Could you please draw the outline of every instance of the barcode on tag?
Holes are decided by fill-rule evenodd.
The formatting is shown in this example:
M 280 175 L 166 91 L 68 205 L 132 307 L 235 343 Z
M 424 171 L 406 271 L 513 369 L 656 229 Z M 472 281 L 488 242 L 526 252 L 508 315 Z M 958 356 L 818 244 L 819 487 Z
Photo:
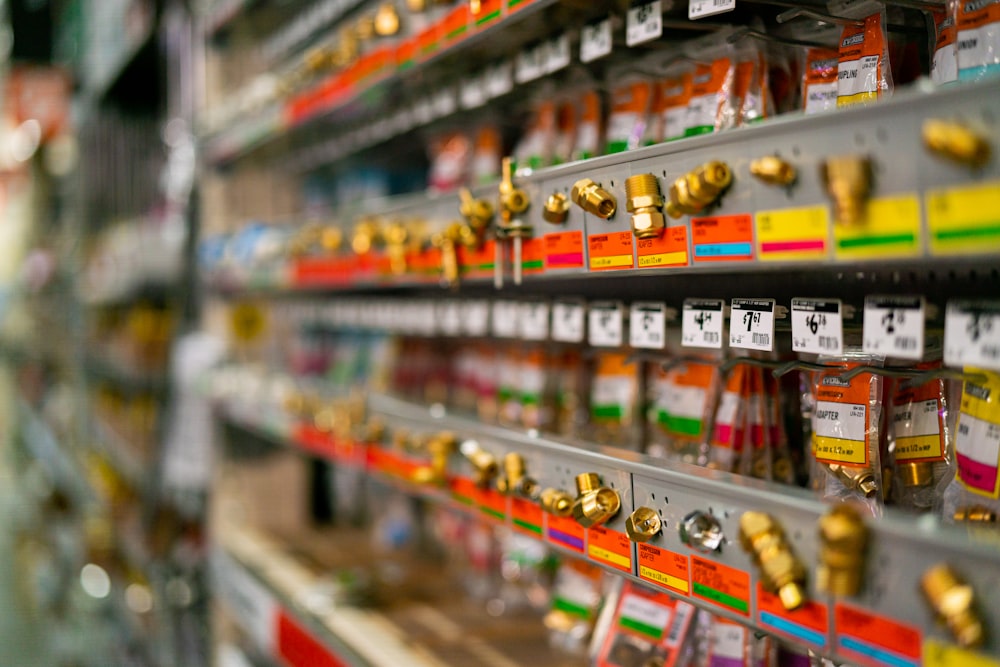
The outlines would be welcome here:
M 944 360 L 946 365 L 956 367 L 971 366 L 993 370 L 1000 370 L 1000 302 L 992 301 L 949 301 L 946 312 L 944 343 Z
M 775 299 L 733 299 L 731 303 L 730 320 L 730 347 L 768 351 L 773 350 Z
M 584 63 L 591 62 L 608 55 L 612 52 L 613 44 L 611 19 L 610 17 L 596 23 L 585 25 L 581 32 L 580 60 Z
M 492 335 L 499 338 L 516 338 L 519 332 L 518 321 L 520 309 L 517 302 L 502 300 L 493 302 L 491 314 L 492 324 Z
M 544 68 L 545 74 L 550 74 L 569 66 L 571 59 L 570 40 L 568 32 L 561 35 L 547 42 L 546 59 Z
M 724 302 L 720 300 L 706 300 L 688 299 L 684 301 L 682 320 L 682 345 L 686 347 L 695 347 L 721 349 L 723 342 L 722 336 L 724 325 Z
M 464 333 L 471 337 L 486 337 L 490 331 L 490 306 L 488 302 L 484 300 L 471 300 L 463 302 L 461 307 L 462 315 L 462 328 Z
M 843 332 L 840 300 L 795 298 L 791 305 L 792 343 L 793 351 L 815 354 L 838 355 L 843 354 Z
M 506 61 L 488 69 L 485 78 L 485 86 L 487 94 L 490 98 L 498 97 L 510 92 L 513 88 L 513 62 Z
M 623 343 L 623 328 L 622 305 L 617 302 L 591 304 L 588 318 L 589 344 L 598 347 L 620 347 Z
M 468 78 L 463 81 L 460 87 L 460 98 L 462 109 L 472 109 L 484 105 L 487 99 L 482 77 L 478 76 L 474 76 Z
M 515 81 L 518 83 L 525 83 L 536 79 L 545 74 L 545 66 L 548 50 L 547 44 L 543 42 L 537 45 L 527 47 L 518 54 L 515 63 Z
M 661 349 L 665 348 L 666 328 L 666 322 L 665 305 L 661 303 L 633 303 L 630 308 L 629 327 L 629 342 L 631 347 L 647 349 Z
M 918 360 L 922 358 L 924 350 L 925 299 L 920 296 L 868 296 L 865 301 L 863 329 L 863 352 L 899 358 Z
M 520 336 L 523 340 L 542 341 L 547 340 L 549 333 L 549 304 L 542 302 L 529 302 L 521 304 L 519 319 Z
M 570 302 L 562 301 L 553 304 L 551 321 L 552 339 L 557 342 L 574 343 L 580 343 L 584 341 L 586 313 L 585 305 L 581 302 Z
M 676 601 L 675 615 L 672 623 L 670 627 L 668 636 L 665 643 L 669 646 L 675 646 L 681 642 L 686 635 L 690 620 L 694 611 L 694 607 L 688 603 L 683 601 Z
M 689 19 L 692 20 L 715 15 L 735 10 L 736 4 L 735 0 L 689 0 Z
M 650 41 L 658 39 L 662 34 L 663 29 L 661 4 L 660 0 L 651 2 L 628 9 L 626 25 L 626 43 L 630 47 Z

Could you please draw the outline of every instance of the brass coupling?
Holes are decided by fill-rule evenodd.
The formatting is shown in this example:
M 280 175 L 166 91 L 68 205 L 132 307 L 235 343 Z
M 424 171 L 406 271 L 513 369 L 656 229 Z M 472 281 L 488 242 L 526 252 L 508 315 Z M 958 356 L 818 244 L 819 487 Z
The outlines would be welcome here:
M 867 156 L 855 155 L 830 157 L 821 164 L 820 176 L 833 205 L 834 220 L 838 224 L 849 226 L 857 225 L 864 221 L 866 206 L 871 194 L 873 179 L 873 168 L 871 159 Z
M 515 452 L 509 452 L 503 458 L 503 476 L 497 479 L 496 488 L 500 493 L 519 496 L 533 500 L 537 500 L 539 493 L 539 486 L 537 482 L 526 474 L 525 462 L 522 456 Z
M 543 206 L 542 216 L 545 221 L 554 224 L 560 224 L 565 223 L 568 218 L 569 206 L 569 201 L 565 194 L 558 192 L 553 192 L 546 200 Z
M 694 215 L 700 213 L 717 201 L 732 183 L 733 178 L 731 168 L 723 161 L 711 161 L 676 179 L 671 185 L 665 210 L 670 217 L 677 219 L 685 215 Z
M 649 542 L 654 537 L 662 531 L 663 524 L 662 520 L 657 511 L 651 508 L 642 506 L 633 511 L 626 520 L 626 533 L 631 541 L 642 543 Z
M 572 506 L 572 514 L 574 518 L 581 526 L 588 528 L 601 525 L 614 518 L 621 509 L 621 498 L 616 490 L 602 486 L 600 478 L 596 473 L 583 473 L 575 478 L 578 495 Z
M 541 492 L 540 497 L 540 507 L 546 512 L 555 516 L 564 517 L 571 516 L 574 501 L 572 496 L 568 493 L 560 489 L 548 488 Z
M 480 239 L 493 220 L 495 213 L 492 203 L 485 199 L 475 198 L 467 188 L 462 188 L 459 192 L 460 201 L 459 212 L 471 228 Z
M 808 597 L 805 587 L 805 568 L 792 551 L 785 537 L 782 527 L 771 515 L 762 512 L 748 511 L 740 517 L 740 542 L 745 551 L 751 555 L 759 568 L 762 582 L 766 589 L 777 594 L 784 608 L 791 611 L 802 606 Z
M 900 463 L 896 465 L 896 473 L 904 487 L 924 487 L 932 484 L 934 478 L 933 471 L 933 464 L 925 461 L 910 462 Z
M 925 147 L 933 153 L 950 161 L 973 168 L 979 168 L 988 163 L 991 157 L 991 147 L 986 139 L 963 124 L 937 119 L 927 119 L 922 128 L 922 137 Z
M 355 225 L 352 236 L 351 245 L 352 249 L 356 254 L 361 255 L 367 254 L 373 250 L 377 243 L 381 242 L 381 234 L 378 223 L 373 220 L 363 220 Z
M 617 201 L 614 195 L 606 190 L 589 178 L 577 180 L 572 186 L 570 194 L 571 200 L 585 211 L 597 217 L 607 220 L 615 215 L 617 208 Z
M 632 214 L 632 227 L 636 238 L 643 239 L 655 238 L 660 235 L 665 226 L 665 219 L 661 210 L 664 204 L 657 177 L 652 174 L 636 174 L 625 180 L 626 200 L 626 210 Z
M 939 621 L 946 626 L 957 643 L 964 648 L 972 648 L 980 646 L 984 640 L 984 629 L 976 607 L 975 593 L 972 587 L 967 583 L 946 563 L 940 563 L 927 570 L 921 578 L 921 590 L 926 601 L 934 611 Z
M 469 462 L 472 466 L 474 471 L 474 480 L 478 487 L 487 487 L 491 482 L 497 476 L 499 468 L 497 461 L 494 455 L 482 449 L 478 442 L 471 440 L 467 440 L 461 444 L 460 449 L 461 453 Z
M 776 156 L 765 156 L 751 161 L 749 168 L 751 175 L 766 184 L 783 187 L 791 186 L 797 179 L 797 170 L 792 164 Z
M 452 432 L 441 432 L 430 437 L 424 444 L 424 449 L 430 456 L 430 464 L 418 467 L 413 473 L 411 480 L 421 484 L 443 484 L 447 481 L 448 459 L 457 447 L 457 437 Z
M 847 466 L 839 464 L 824 464 L 831 474 L 848 489 L 862 493 L 866 499 L 874 496 L 878 490 L 878 483 L 873 469 L 867 467 Z
M 819 564 L 817 571 L 817 588 L 837 596 L 853 596 L 859 592 L 863 580 L 866 552 L 868 541 L 868 530 L 857 510 L 848 505 L 837 505 L 821 518 L 818 523 L 820 541 Z

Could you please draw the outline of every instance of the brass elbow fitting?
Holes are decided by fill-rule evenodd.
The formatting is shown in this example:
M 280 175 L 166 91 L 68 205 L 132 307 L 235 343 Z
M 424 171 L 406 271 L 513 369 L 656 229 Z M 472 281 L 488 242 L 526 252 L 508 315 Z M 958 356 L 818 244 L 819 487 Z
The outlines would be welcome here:
M 962 124 L 936 119 L 928 119 L 924 124 L 922 130 L 922 137 L 926 148 L 935 154 L 956 163 L 973 168 L 983 167 L 991 158 L 991 148 L 987 140 Z
M 838 464 L 825 464 L 826 468 L 848 489 L 861 492 L 865 498 L 871 498 L 878 490 L 878 484 L 873 469 L 865 467 L 846 466 Z
M 743 514 L 740 520 L 740 542 L 743 547 L 753 558 L 760 570 L 762 582 L 766 589 L 776 592 L 783 606 L 790 611 L 801 607 L 807 599 L 805 587 L 805 569 L 792 551 L 781 527 L 773 517 L 765 513 L 753 511 L 748 511 Z
M 632 213 L 632 226 L 635 236 L 640 239 L 656 238 L 665 227 L 665 219 L 661 210 L 664 204 L 664 200 L 661 194 L 658 180 L 654 174 L 639 174 L 629 177 L 625 182 L 627 212 Z
M 527 476 L 523 456 L 514 452 L 510 452 L 504 456 L 503 463 L 504 475 L 496 481 L 497 490 L 504 494 L 521 496 L 532 500 L 537 499 L 539 491 L 537 481 Z
M 872 160 L 866 156 L 850 155 L 828 158 L 821 166 L 821 179 L 833 204 L 834 221 L 838 224 L 850 226 L 860 224 L 864 219 L 866 206 L 871 193 L 873 178 Z
M 571 495 L 563 490 L 552 488 L 547 488 L 540 493 L 540 504 L 543 510 L 550 514 L 561 517 L 567 517 L 572 515 L 573 499 Z
M 482 449 L 477 442 L 469 440 L 462 443 L 460 450 L 463 456 L 467 459 L 474 469 L 474 480 L 477 486 L 484 487 L 488 486 L 498 473 L 498 464 L 494 455 Z
M 984 506 L 978 505 L 957 508 L 953 514 L 954 521 L 962 523 L 970 523 L 993 524 L 997 523 L 997 516 L 996 512 Z
M 700 213 L 718 200 L 732 182 L 732 171 L 725 162 L 711 161 L 676 179 L 671 186 L 665 211 L 675 220 L 685 214 L 692 215 Z
M 448 459 L 457 447 L 457 437 L 452 432 L 441 432 L 431 437 L 424 446 L 431 459 L 430 465 L 418 467 L 412 475 L 412 481 L 417 483 L 436 484 L 444 484 L 447 480 Z
M 570 196 L 571 200 L 587 212 L 597 217 L 607 220 L 614 216 L 617 209 L 617 201 L 613 194 L 605 190 L 599 185 L 589 178 L 579 180 L 572 185 Z
M 626 520 L 626 533 L 631 541 L 643 543 L 648 542 L 654 537 L 662 531 L 662 520 L 658 513 L 654 509 L 647 507 L 638 507 Z
M 459 212 L 469 225 L 471 229 L 475 231 L 477 237 L 480 238 L 494 218 L 495 210 L 489 200 L 474 198 L 468 189 L 462 188 L 459 192 L 460 199 Z
M 964 648 L 972 648 L 980 646 L 984 640 L 984 629 L 976 608 L 975 594 L 971 586 L 963 581 L 949 565 L 941 563 L 926 571 L 921 578 L 921 589 L 925 599 L 938 617 L 939 621 L 945 624 L 958 644 Z
M 819 520 L 818 524 L 821 547 L 819 556 L 820 562 L 817 572 L 817 586 L 820 590 L 839 596 L 853 596 L 859 592 L 863 579 L 865 559 L 868 537 L 868 531 L 859 513 L 849 505 L 837 505 Z
M 562 224 L 567 220 L 569 208 L 569 200 L 562 192 L 553 192 L 546 200 L 543 206 L 542 216 L 545 221 L 554 224 Z
M 785 187 L 792 185 L 797 180 L 797 171 L 792 164 L 776 156 L 765 156 L 754 160 L 750 164 L 750 173 L 759 180 L 770 185 Z
M 600 477 L 595 473 L 584 473 L 575 478 L 578 495 L 572 506 L 572 514 L 574 518 L 581 526 L 588 528 L 601 525 L 614 518 L 621 509 L 621 500 L 619 494 L 613 489 L 601 485 Z

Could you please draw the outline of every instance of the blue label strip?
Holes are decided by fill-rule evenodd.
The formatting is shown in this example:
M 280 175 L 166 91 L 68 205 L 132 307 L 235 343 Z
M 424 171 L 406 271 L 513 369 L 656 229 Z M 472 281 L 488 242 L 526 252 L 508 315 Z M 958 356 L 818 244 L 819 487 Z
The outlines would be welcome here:
M 840 636 L 840 645 L 845 648 L 876 660 L 884 664 L 894 667 L 919 667 L 918 662 L 914 660 L 900 656 L 886 649 L 872 645 L 852 637 L 844 636 Z
M 719 243 L 695 244 L 694 249 L 695 258 L 741 257 L 752 257 L 752 247 L 750 243 L 738 242 L 730 242 L 728 243 Z
M 761 611 L 760 616 L 761 622 L 787 634 L 817 646 L 825 647 L 827 643 L 827 638 L 823 634 L 812 629 L 800 625 L 790 620 L 775 615 L 769 612 Z

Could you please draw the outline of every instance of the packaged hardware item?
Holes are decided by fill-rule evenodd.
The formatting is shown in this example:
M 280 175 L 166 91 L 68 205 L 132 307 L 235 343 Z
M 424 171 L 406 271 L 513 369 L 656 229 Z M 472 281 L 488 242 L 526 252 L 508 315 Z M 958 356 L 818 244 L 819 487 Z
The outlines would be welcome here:
M 729 82 L 723 100 L 718 109 L 716 121 L 716 130 L 732 128 L 760 120 L 769 114 L 771 106 L 768 102 L 767 77 L 767 61 L 764 49 L 760 48 L 754 43 L 744 43 L 734 50 L 732 57 L 733 66 Z
M 669 68 L 665 76 L 659 83 L 659 94 L 656 102 L 655 117 L 652 124 L 654 128 L 653 143 L 672 140 L 681 138 L 685 135 L 688 107 L 692 94 L 693 68 L 688 62 L 678 62 Z
M 601 97 L 595 89 L 585 89 L 580 92 L 579 105 L 579 112 L 576 136 L 572 154 L 572 160 L 583 160 L 599 155 L 603 144 L 604 119 L 601 104 Z
M 432 190 L 447 191 L 452 190 L 466 184 L 469 178 L 469 171 L 473 146 L 468 136 L 461 132 L 448 132 L 433 137 L 429 144 L 428 151 L 430 166 L 428 177 L 428 185 Z
M 557 103 L 552 99 L 553 91 L 550 89 L 545 91 L 535 104 L 527 129 L 515 148 L 513 153 L 517 166 L 517 175 L 525 174 L 530 170 L 536 170 L 552 164 L 556 138 L 557 122 Z
M 765 393 L 764 370 L 756 366 L 748 366 L 744 385 L 745 407 L 744 433 L 745 443 L 739 467 L 740 474 L 770 481 L 772 470 L 772 452 L 769 434 L 767 413 L 768 405 Z
M 665 667 L 681 667 L 691 664 L 693 649 L 691 639 L 696 611 L 690 603 L 672 598 L 665 594 L 647 588 L 638 583 L 627 581 L 623 586 L 615 607 L 610 625 L 600 644 L 595 663 L 599 667 L 630 667 L 644 665 L 655 665 Z
M 788 393 L 783 391 L 782 383 L 770 373 L 764 373 L 766 434 L 770 451 L 771 467 L 771 479 L 784 484 L 796 484 L 796 463 L 789 440 L 789 434 L 785 424 L 785 398 Z
M 750 629 L 739 623 L 717 616 L 712 616 L 709 634 L 707 667 L 750 667 L 754 664 L 752 660 L 752 633 Z
M 713 132 L 720 128 L 720 111 L 727 100 L 734 74 L 733 62 L 729 55 L 722 55 L 715 58 L 709 63 L 699 62 L 695 67 L 692 77 L 692 87 L 684 136 L 692 136 Z
M 736 472 L 744 444 L 745 427 L 747 366 L 739 363 L 731 370 L 726 378 L 715 407 L 713 423 L 707 449 L 699 462 L 708 467 L 729 472 Z
M 892 93 L 893 84 L 888 55 L 888 39 L 884 6 L 877 3 L 865 3 L 853 6 L 844 14 L 846 18 L 856 18 L 863 24 L 845 26 L 841 35 L 838 59 L 838 107 L 874 102 Z
M 594 627 L 603 598 L 602 589 L 602 579 L 603 571 L 585 561 L 565 557 L 559 562 L 551 590 L 550 610 L 544 618 L 545 625 L 549 632 L 550 643 L 564 652 L 576 655 L 585 654 Z
M 957 14 L 957 38 L 958 78 L 962 81 L 978 80 L 984 77 L 1000 72 L 1000 4 L 993 0 L 971 0 L 958 3 Z
M 582 437 L 586 431 L 589 414 L 586 381 L 586 365 L 583 360 L 581 350 L 573 346 L 553 351 L 554 369 L 557 375 L 555 390 L 555 422 L 552 429 L 555 434 L 570 437 Z
M 810 48 L 805 50 L 802 85 L 802 98 L 803 108 L 806 114 L 818 113 L 836 108 L 838 97 L 838 71 L 839 53 L 837 49 Z
M 945 492 L 945 517 L 963 525 L 995 528 L 1000 507 L 1000 390 L 1000 373 L 966 367 L 965 371 L 970 377 L 963 382 L 960 407 L 955 430 L 955 450 L 956 476 Z
M 524 352 L 517 345 L 511 344 L 503 347 L 498 353 L 496 369 L 498 382 L 497 389 L 498 414 L 496 419 L 500 424 L 513 425 L 520 423 L 522 405 L 520 396 L 521 378 L 521 360 Z
M 708 434 L 719 383 L 719 373 L 716 365 L 709 362 L 691 361 L 669 361 L 665 364 L 650 364 L 647 382 L 649 395 L 647 412 L 649 425 L 646 452 L 653 456 L 681 460 L 692 464 L 697 462 L 700 449 Z
M 638 407 L 638 380 L 639 364 L 628 359 L 624 352 L 597 352 L 595 357 L 590 396 L 591 435 L 597 443 L 625 447 L 635 448 L 638 443 L 635 431 L 636 423 L 636 411 Z
M 935 28 L 935 35 L 930 73 L 932 81 L 937 84 L 944 84 L 958 80 L 958 49 L 957 38 L 958 30 L 956 21 L 958 10 L 959 0 L 947 0 L 945 8 L 932 11 L 932 15 Z
M 501 162 L 503 158 L 502 138 L 498 127 L 492 123 L 481 126 L 475 133 L 475 141 L 470 168 L 472 183 L 481 185 L 496 182 L 500 177 Z
M 620 72 L 612 74 L 611 80 L 615 82 L 611 99 L 611 107 L 608 117 L 605 148 L 605 154 L 621 152 L 639 147 L 645 134 L 648 123 L 656 88 L 651 80 L 633 76 L 623 78 Z
M 558 103 L 556 121 L 556 129 L 551 164 L 556 165 L 571 161 L 577 137 L 579 118 L 579 111 L 576 104 L 570 100 L 563 100 Z
M 548 431 L 552 430 L 555 421 L 556 401 L 557 360 L 550 356 L 544 346 L 538 345 L 525 349 L 520 360 L 520 373 L 519 394 L 521 423 L 525 428 Z

